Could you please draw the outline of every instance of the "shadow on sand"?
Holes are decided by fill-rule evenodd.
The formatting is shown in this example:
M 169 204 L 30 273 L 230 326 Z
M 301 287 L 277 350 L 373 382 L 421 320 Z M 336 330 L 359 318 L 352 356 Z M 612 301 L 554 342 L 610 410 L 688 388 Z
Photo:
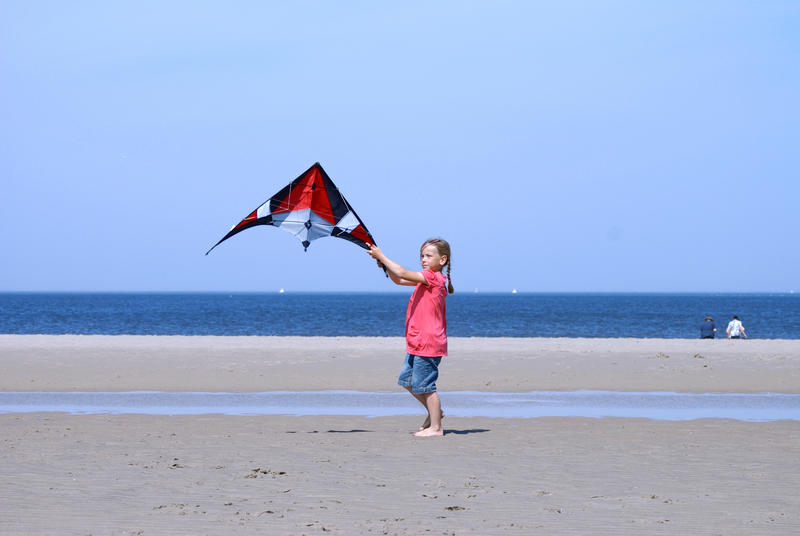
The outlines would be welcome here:
M 469 429 L 463 430 L 445 429 L 444 432 L 445 435 L 454 434 L 461 435 L 490 432 L 490 429 Z
M 319 433 L 372 433 L 372 430 L 353 429 L 351 430 L 329 430 L 322 432 L 318 430 L 305 431 L 304 433 L 314 434 Z M 287 431 L 286 434 L 291 434 L 298 433 L 297 431 Z
M 373 431 L 360 429 L 344 430 L 335 430 L 331 429 L 321 433 L 319 430 L 312 430 L 303 432 L 303 433 L 314 434 L 320 433 L 339 434 L 364 433 L 373 433 Z M 457 435 L 463 435 L 489 432 L 489 429 L 467 429 L 463 430 L 449 429 L 444 429 L 444 435 L 454 434 Z M 287 434 L 299 433 L 297 431 L 286 431 Z

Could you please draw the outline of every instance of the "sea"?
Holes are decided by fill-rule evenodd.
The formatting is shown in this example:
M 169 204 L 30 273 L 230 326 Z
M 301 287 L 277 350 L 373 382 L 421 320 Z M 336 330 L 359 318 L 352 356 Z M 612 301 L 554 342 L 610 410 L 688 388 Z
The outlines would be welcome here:
M 0 293 L 0 334 L 210 335 L 333 336 L 403 336 L 408 293 L 397 293 L 51 293 Z M 706 316 L 714 318 L 719 338 L 725 338 L 725 328 L 733 315 L 737 315 L 752 339 L 800 339 L 800 294 L 652 293 L 457 293 L 447 298 L 447 318 L 448 336 L 455 337 L 679 338 L 698 338 L 701 323 Z

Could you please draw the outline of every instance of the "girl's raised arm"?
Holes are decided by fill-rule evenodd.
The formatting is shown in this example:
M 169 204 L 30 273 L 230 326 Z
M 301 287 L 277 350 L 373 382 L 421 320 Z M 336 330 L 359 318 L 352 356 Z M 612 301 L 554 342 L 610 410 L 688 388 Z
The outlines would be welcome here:
M 393 282 L 399 285 L 413 286 L 419 283 L 428 284 L 422 273 L 408 270 L 390 259 L 376 246 L 372 244 L 368 244 L 369 247 L 368 254 L 383 264 Z

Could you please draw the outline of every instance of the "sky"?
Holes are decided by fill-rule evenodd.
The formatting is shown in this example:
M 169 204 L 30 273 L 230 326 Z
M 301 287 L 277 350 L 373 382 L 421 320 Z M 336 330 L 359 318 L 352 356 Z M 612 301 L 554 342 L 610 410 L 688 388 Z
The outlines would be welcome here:
M 270 226 L 249 229 L 204 255 L 231 227 L 312 164 L 320 161 L 388 256 L 408 268 L 419 268 L 418 248 L 427 237 L 440 236 L 452 243 L 452 281 L 459 292 L 800 292 L 800 149 L 800 4 L 792 1 L 640 1 L 354 2 L 44 1 L 0 2 L 0 291 L 389 291 L 395 288 L 362 249 L 340 239 L 317 239 L 306 252 L 294 237 Z

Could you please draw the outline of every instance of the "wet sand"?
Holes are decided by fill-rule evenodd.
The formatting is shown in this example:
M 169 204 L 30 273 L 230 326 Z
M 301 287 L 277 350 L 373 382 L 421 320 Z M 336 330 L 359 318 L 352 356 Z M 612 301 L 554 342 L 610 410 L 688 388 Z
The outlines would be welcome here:
M 445 417 L 445 437 L 424 440 L 410 436 L 423 417 L 292 417 L 101 415 L 35 414 L 0 414 L 0 534 L 224 534 L 616 534 L 797 534 L 800 529 L 800 421 L 757 423 L 721 420 L 672 422 L 613 418 L 486 419 Z M 139 390 L 232 391 L 347 389 L 392 390 L 402 351 L 402 340 L 366 338 L 152 337 L 8 336 L 0 336 L 0 391 Z M 608 339 L 455 339 L 443 368 L 440 389 L 505 391 L 590 389 L 800 393 L 800 341 L 707 341 Z

